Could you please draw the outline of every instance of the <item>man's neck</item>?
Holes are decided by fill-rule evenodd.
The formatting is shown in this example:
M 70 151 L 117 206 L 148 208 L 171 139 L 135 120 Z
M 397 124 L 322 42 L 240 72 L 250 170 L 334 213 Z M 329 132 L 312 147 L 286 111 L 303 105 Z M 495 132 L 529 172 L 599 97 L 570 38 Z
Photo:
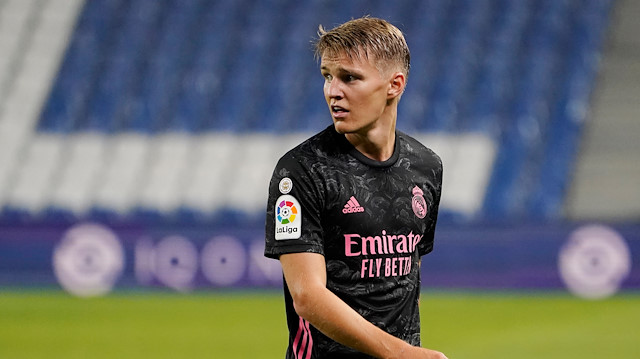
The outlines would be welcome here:
M 349 133 L 345 134 L 346 139 L 360 152 L 367 157 L 377 161 L 387 161 L 393 154 L 395 146 L 395 133 L 396 125 L 395 116 L 386 123 L 376 123 L 376 126 L 368 129 L 362 133 Z

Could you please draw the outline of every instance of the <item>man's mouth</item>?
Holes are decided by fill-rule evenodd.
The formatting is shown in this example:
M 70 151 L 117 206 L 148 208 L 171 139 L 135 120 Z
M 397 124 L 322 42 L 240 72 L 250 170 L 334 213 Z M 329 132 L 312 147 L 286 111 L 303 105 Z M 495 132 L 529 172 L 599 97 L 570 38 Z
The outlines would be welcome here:
M 346 109 L 340 106 L 331 106 L 331 111 L 332 113 L 337 115 L 338 114 L 346 113 L 350 112 Z

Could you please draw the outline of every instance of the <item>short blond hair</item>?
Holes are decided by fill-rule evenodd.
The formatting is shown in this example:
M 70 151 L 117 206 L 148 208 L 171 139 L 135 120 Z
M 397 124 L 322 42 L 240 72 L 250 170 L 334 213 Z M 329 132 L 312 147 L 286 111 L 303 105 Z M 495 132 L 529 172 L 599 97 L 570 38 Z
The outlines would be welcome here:
M 344 54 L 350 58 L 358 57 L 362 55 L 367 57 L 371 56 L 379 70 L 385 70 L 391 67 L 404 73 L 408 78 L 410 67 L 410 52 L 403 34 L 397 27 L 382 19 L 367 16 L 357 19 L 353 19 L 327 31 L 320 24 L 318 34 L 318 38 L 315 44 L 315 53 L 316 59 L 320 59 L 324 56 L 339 56 Z

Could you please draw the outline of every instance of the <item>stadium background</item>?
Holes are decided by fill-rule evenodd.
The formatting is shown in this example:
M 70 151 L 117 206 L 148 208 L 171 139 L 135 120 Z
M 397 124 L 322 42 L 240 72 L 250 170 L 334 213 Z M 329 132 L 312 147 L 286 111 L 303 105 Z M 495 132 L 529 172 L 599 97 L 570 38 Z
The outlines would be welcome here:
M 145 297 L 145 307 L 162 303 L 196 309 L 190 325 L 199 328 L 207 304 L 236 302 L 251 303 L 209 314 L 222 321 L 222 314 L 238 315 L 273 299 L 282 283 L 278 263 L 261 257 L 267 182 L 278 157 L 295 144 L 329 124 L 311 44 L 319 23 L 327 27 L 366 14 L 386 18 L 404 31 L 413 55 L 408 87 L 399 110 L 399 128 L 419 138 L 443 157 L 445 182 L 435 250 L 423 265 L 424 290 L 435 297 L 433 306 L 459 301 L 460 307 L 442 309 L 439 325 L 474 305 L 488 306 L 533 298 L 514 311 L 518 316 L 557 295 L 560 299 L 549 306 L 564 308 L 546 314 L 561 319 L 575 311 L 616 307 L 616 300 L 635 305 L 640 281 L 640 178 L 637 99 L 640 75 L 636 17 L 640 7 L 631 0 L 461 0 L 397 1 L 189 0 L 185 1 L 117 0 L 0 0 L 0 297 L 5 308 L 0 330 L 9 337 L 12 324 L 23 323 L 23 313 L 35 312 L 44 315 L 33 326 L 47 324 L 46 304 L 59 302 L 64 313 L 115 298 L 117 308 L 136 318 L 127 299 Z M 0 339 L 7 357 L 93 356 L 115 343 L 91 347 L 73 337 L 50 339 L 61 352 L 29 352 L 28 325 L 12 341 Z M 592 326 L 626 328 L 633 312 L 620 311 L 620 320 Z M 476 318 L 479 328 L 468 322 L 469 336 L 477 336 L 491 318 Z M 221 353 L 213 346 L 213 357 L 255 357 L 239 350 Z M 591 338 L 585 335 L 557 357 L 566 357 Z M 602 300 L 604 307 L 592 307 L 573 297 Z M 284 320 L 278 315 L 259 332 L 267 332 Z M 638 347 L 619 352 L 617 357 L 637 357 Z M 106 296 L 82 301 L 59 293 L 60 289 L 81 297 Z M 111 330 L 118 331 L 131 323 L 112 323 Z M 477 358 L 501 355 L 475 352 Z M 504 358 L 517 355 L 506 348 Z M 194 349 L 191 357 L 205 357 Z

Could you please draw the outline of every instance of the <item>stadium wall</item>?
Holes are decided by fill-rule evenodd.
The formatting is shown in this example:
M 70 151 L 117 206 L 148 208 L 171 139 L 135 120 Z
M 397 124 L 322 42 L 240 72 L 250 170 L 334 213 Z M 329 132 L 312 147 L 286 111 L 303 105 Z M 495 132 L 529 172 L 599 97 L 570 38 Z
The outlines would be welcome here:
M 47 224 L 23 226 L 17 225 L 0 226 L 0 287 L 61 287 L 74 295 L 85 296 L 103 295 L 115 290 L 164 288 L 181 292 L 208 290 L 219 291 L 242 288 L 259 288 L 272 289 L 282 287 L 282 277 L 279 262 L 263 257 L 264 233 L 261 228 L 249 227 L 210 228 L 206 226 L 152 226 L 137 224 L 110 226 L 88 222 L 64 226 Z M 596 224 L 520 225 L 505 225 L 438 228 L 435 251 L 423 258 L 422 271 L 423 287 L 446 289 L 521 289 L 568 290 L 582 297 L 597 298 L 611 295 L 620 290 L 640 290 L 640 269 L 637 254 L 640 250 L 640 226 L 608 226 Z M 389 275 L 400 275 L 389 262 Z

